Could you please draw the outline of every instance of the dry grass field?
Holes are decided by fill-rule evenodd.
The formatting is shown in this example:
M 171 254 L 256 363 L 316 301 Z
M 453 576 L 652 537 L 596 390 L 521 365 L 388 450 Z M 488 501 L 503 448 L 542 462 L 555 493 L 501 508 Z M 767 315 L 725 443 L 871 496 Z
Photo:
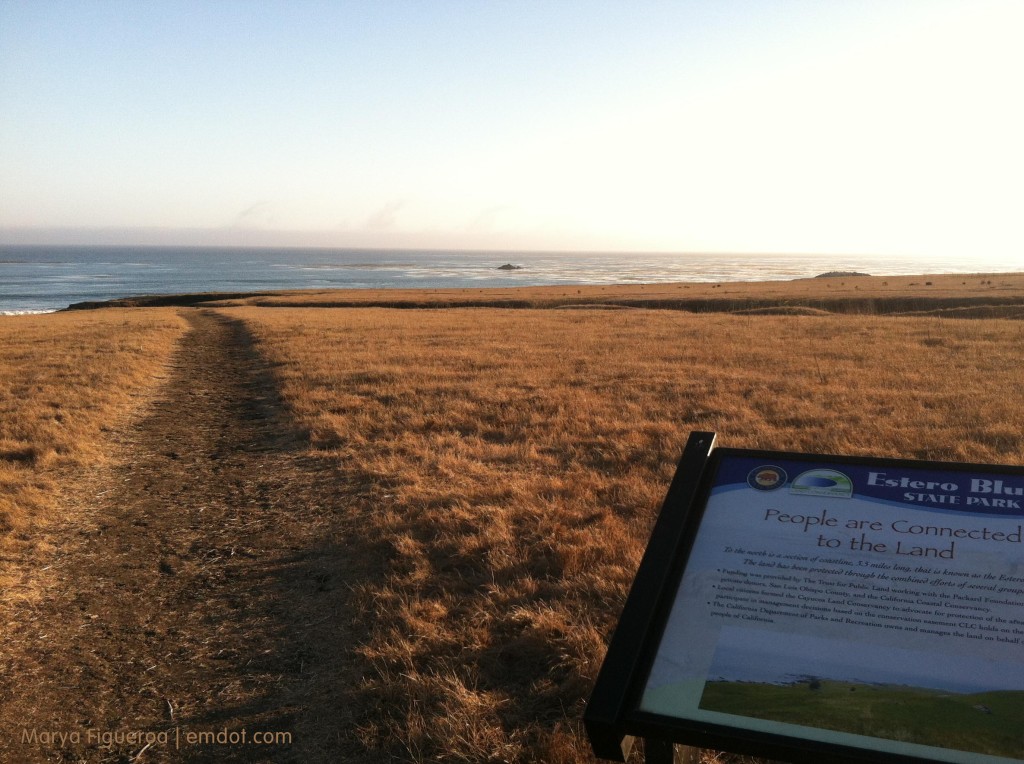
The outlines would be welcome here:
M 107 434 L 119 426 L 150 395 L 162 379 L 168 359 L 184 329 L 184 323 L 173 310 L 136 311 L 106 310 L 85 313 L 0 317 L 0 552 L 34 522 L 52 513 L 56 504 L 59 476 L 72 469 L 93 468 L 105 458 Z
M 0 720 L 30 719 L 48 707 L 110 725 L 150 729 L 291 719 L 297 745 L 274 753 L 274 761 L 593 762 L 579 719 L 687 434 L 712 429 L 726 446 L 1024 464 L 1023 275 L 820 279 L 759 285 L 549 288 L 498 294 L 360 293 L 358 306 L 339 308 L 351 295 L 286 295 L 223 299 L 214 311 L 165 308 L 90 311 L 0 319 L 0 552 L 15 545 L 69 549 L 59 561 L 75 580 L 51 576 L 55 606 L 5 610 L 10 638 L 1 642 Z M 66 495 L 107 472 L 95 469 L 116 452 L 121 485 L 95 506 L 118 517 L 100 534 L 78 535 Z M 137 748 L 28 749 L 0 728 L 0 753 L 32 761 L 176 761 L 175 752 Z M 0 575 L 33 576 L 32 556 L 4 555 Z M 102 710 L 88 692 L 73 693 L 81 674 L 76 655 L 90 662 L 86 677 L 106 698 Z M 146 597 L 166 599 L 173 588 L 180 601 L 206 604 L 163 606 L 147 614 Z M 707 751 L 704 764 L 740 764 L 753 759 Z M 15 679 L 29 668 L 36 678 L 30 706 Z M 196 751 L 196 761 L 223 760 L 224 751 Z M 152 658 L 179 646 L 165 665 Z M 144 685 L 130 667 L 147 665 Z M 693 292 L 685 305 L 672 292 Z
M 364 683 L 344 698 L 358 708 L 358 733 L 367 750 L 404 760 L 583 762 L 591 759 L 578 719 L 682 445 L 690 430 L 715 430 L 728 446 L 1024 464 L 1023 323 L 1019 321 L 845 316 L 698 315 L 664 311 L 459 309 L 433 310 L 247 308 L 227 311 L 250 326 L 260 351 L 274 361 L 283 396 L 317 449 L 335 458 L 353 499 L 366 550 L 386 555 L 387 573 L 379 580 L 352 582 L 372 636 L 358 648 L 366 666 Z

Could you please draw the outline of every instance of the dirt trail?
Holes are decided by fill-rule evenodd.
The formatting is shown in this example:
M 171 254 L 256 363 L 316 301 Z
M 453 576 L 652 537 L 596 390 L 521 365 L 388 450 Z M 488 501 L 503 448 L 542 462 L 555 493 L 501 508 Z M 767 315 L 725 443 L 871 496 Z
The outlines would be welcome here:
M 350 651 L 358 636 L 347 601 L 350 585 L 360 574 L 346 556 L 345 498 L 335 469 L 305 454 L 305 442 L 289 421 L 266 369 L 243 326 L 212 311 L 186 311 L 191 327 L 174 358 L 172 376 L 145 417 L 121 437 L 119 464 L 89 484 L 100 486 L 74 500 L 79 506 L 65 525 L 46 532 L 55 551 L 35 564 L 47 571 L 41 598 L 0 612 L 0 760 L 16 762 L 329 761 L 359 759 L 343 694 L 360 679 Z M 256 732 L 285 733 L 268 745 L 257 745 Z M 222 733 L 212 742 L 199 742 L 198 733 Z

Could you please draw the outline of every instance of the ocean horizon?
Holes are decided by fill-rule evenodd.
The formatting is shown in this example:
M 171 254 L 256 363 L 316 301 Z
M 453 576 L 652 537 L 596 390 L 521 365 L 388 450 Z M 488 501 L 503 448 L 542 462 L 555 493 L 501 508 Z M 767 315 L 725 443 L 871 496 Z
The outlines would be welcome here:
M 854 271 L 877 275 L 1010 272 L 1022 269 L 1006 264 L 993 265 L 964 258 L 937 259 L 905 256 L 776 254 L 628 253 L 338 249 L 277 247 L 80 246 L 0 245 L 0 315 L 53 312 L 75 303 L 145 295 L 208 292 L 254 292 L 301 289 L 365 289 L 511 287 L 697 282 L 701 283 L 787 280 L 812 277 L 831 271 Z

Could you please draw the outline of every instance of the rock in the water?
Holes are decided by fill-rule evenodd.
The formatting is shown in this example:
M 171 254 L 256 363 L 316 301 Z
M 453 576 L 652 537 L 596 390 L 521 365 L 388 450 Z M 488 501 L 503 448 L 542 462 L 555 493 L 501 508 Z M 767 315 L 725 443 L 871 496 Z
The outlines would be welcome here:
M 509 263 L 507 263 L 502 265 L 497 268 L 499 270 L 504 270 L 508 271 L 515 270 L 521 270 L 523 266 L 519 266 Z

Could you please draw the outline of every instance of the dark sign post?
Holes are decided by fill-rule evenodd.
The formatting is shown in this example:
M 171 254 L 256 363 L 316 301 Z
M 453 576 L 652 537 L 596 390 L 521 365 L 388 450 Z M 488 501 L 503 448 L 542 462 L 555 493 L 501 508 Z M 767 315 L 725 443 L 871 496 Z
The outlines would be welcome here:
M 955 762 L 965 764 L 1022 764 L 1024 749 L 1024 468 L 787 453 L 714 447 L 714 433 L 692 433 L 654 529 L 583 718 L 596 756 L 624 762 L 634 737 L 645 738 L 649 761 L 678 761 L 696 754 L 684 744 L 796 762 Z

